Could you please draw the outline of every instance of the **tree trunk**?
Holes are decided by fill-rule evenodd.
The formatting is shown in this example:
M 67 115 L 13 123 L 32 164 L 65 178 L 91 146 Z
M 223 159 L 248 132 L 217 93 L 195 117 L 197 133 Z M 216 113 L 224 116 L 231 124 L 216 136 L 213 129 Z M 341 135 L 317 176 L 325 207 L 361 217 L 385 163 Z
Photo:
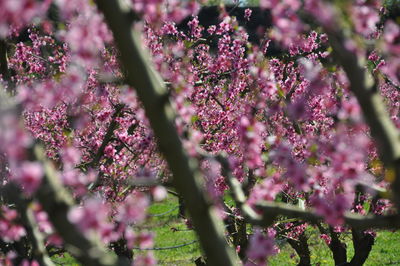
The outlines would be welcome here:
M 111 243 L 110 246 L 118 257 L 122 257 L 126 258 L 130 261 L 132 261 L 133 257 L 133 251 L 127 247 L 127 244 L 125 239 L 120 239 L 116 241 Z
M 341 242 L 338 237 L 338 233 L 334 232 L 332 227 L 329 227 L 330 234 L 331 238 L 331 242 L 329 245 L 329 247 L 333 254 L 335 265 L 347 265 L 347 249 L 345 243 Z
M 304 232 L 299 236 L 299 240 L 289 239 L 288 238 L 288 242 L 293 249 L 295 250 L 298 255 L 300 259 L 300 261 L 297 266 L 307 266 L 311 265 L 310 251 L 309 248 L 308 243 L 308 239 Z
M 233 236 L 234 239 L 233 239 L 235 247 L 240 247 L 240 249 L 238 253 L 239 257 L 242 261 L 246 258 L 246 252 L 248 244 L 248 240 L 246 230 L 247 223 L 242 219 L 235 219 L 236 227 L 236 232 Z
M 373 245 L 374 245 L 375 238 L 370 234 L 367 234 L 362 231 L 356 230 L 357 229 L 352 229 L 352 235 L 354 250 L 354 255 L 349 265 L 355 266 L 362 265 L 364 264 L 369 255 Z
M 179 196 L 178 198 L 179 202 L 178 218 L 185 218 L 185 205 L 184 200 L 183 198 Z

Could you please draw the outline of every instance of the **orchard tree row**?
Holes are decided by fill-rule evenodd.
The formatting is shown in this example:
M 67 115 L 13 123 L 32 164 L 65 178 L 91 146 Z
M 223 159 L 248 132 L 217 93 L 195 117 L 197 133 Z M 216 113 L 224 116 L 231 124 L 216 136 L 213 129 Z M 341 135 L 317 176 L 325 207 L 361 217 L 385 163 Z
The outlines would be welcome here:
M 196 231 L 203 252 L 202 261 L 208 265 L 265 265 L 269 258 L 280 251 L 274 240 L 284 238 L 299 256 L 299 265 L 310 265 L 311 257 L 306 229 L 314 226 L 331 251 L 336 265 L 363 265 L 373 247 L 377 229 L 397 229 L 400 225 L 400 3 L 396 0 L 325 1 L 321 0 L 261 0 L 257 7 L 229 6 L 205 6 L 206 1 L 38 0 L 2 0 L 0 6 L 0 265 L 53 265 L 50 256 L 67 252 L 84 265 L 153 265 L 157 263 L 152 252 L 133 254 L 132 249 L 152 250 L 154 233 L 144 226 L 148 218 L 147 207 L 172 193 L 180 199 L 182 212 L 188 227 Z M 343 235 L 351 232 L 354 256 L 348 259 Z

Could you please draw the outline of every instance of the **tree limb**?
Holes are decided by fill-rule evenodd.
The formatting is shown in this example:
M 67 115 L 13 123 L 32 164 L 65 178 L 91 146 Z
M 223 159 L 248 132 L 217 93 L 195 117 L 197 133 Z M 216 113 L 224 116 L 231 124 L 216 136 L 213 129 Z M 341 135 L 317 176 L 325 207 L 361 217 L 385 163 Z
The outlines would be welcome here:
M 281 215 L 285 216 L 289 218 L 297 218 L 308 221 L 312 223 L 317 223 L 323 221 L 323 217 L 316 214 L 313 209 L 304 210 L 294 206 L 282 203 L 274 202 L 263 202 L 256 205 L 257 209 L 263 210 L 264 212 L 263 219 L 258 223 L 261 225 L 270 225 L 273 221 L 276 216 Z M 382 228 L 386 229 L 391 228 L 400 228 L 400 215 L 375 216 L 371 215 L 363 216 L 348 212 L 344 214 L 344 223 L 357 229 Z
M 201 174 L 198 170 L 197 162 L 189 158 L 183 148 L 178 134 L 174 126 L 174 112 L 168 100 L 168 94 L 165 84 L 150 63 L 149 55 L 141 48 L 143 44 L 138 31 L 132 30 L 132 21 L 130 17 L 130 8 L 119 1 L 103 0 L 96 0 L 99 9 L 104 15 L 107 22 L 113 33 L 115 42 L 121 54 L 120 60 L 127 73 L 126 77 L 128 84 L 136 89 L 139 98 L 142 102 L 157 140 L 159 148 L 164 155 L 174 177 L 174 184 L 179 194 L 183 196 L 195 228 L 209 265 L 235 265 L 237 260 L 232 249 L 228 246 L 225 238 L 223 225 L 217 214 L 216 210 L 211 201 L 205 194 L 201 179 Z
M 28 207 L 29 202 L 22 196 L 22 192 L 15 183 L 10 183 L 0 188 L 0 192 L 1 198 L 6 204 L 14 204 L 19 213 L 21 218 L 21 222 L 24 226 L 26 230 L 28 239 L 32 245 L 32 255 L 35 260 L 37 260 L 40 265 L 52 266 L 53 264 L 48 255 L 44 243 L 44 237 L 41 232 L 40 232 L 32 210 Z
M 275 202 L 261 202 L 256 205 L 256 209 L 264 211 L 262 215 L 260 215 L 253 210 L 246 202 L 246 198 L 239 181 L 232 175 L 229 167 L 229 163 L 223 154 L 220 154 L 215 157 L 221 163 L 222 169 L 222 173 L 231 190 L 233 199 L 247 221 L 252 224 L 267 227 L 271 226 L 278 215 L 282 215 L 291 218 L 297 218 L 316 224 L 324 220 L 322 216 L 316 214 L 315 210 L 311 208 L 306 210 L 288 204 Z M 360 230 L 362 229 L 377 228 L 400 228 L 400 215 L 375 216 L 371 215 L 364 216 L 348 212 L 344 214 L 344 223 Z
M 12 83 L 10 70 L 8 66 L 7 49 L 7 44 L 6 40 L 0 39 L 0 74 L 2 75 L 2 79 L 8 83 L 7 86 L 7 91 L 10 95 L 14 93 L 15 86 L 14 82 L 13 81 Z
M 57 175 L 54 168 L 49 161 L 45 159 L 43 149 L 37 144 L 33 149 L 33 153 L 34 159 L 42 163 L 44 167 L 45 174 L 41 185 L 36 193 L 36 196 L 44 209 L 47 213 L 52 224 L 65 243 L 65 247 L 69 252 L 73 256 L 84 265 L 129 265 L 129 263 L 122 259 L 118 259 L 107 252 L 99 243 L 84 236 L 75 225 L 70 222 L 67 215 L 74 203 L 72 198 L 68 191 L 63 186 L 60 182 L 60 179 Z
M 350 88 L 356 97 L 361 107 L 366 121 L 370 128 L 372 136 L 377 144 L 380 158 L 386 166 L 389 171 L 394 171 L 394 181 L 391 185 L 394 192 L 395 202 L 399 210 L 400 206 L 400 132 L 394 124 L 386 110 L 385 104 L 377 88 L 377 84 L 370 79 L 367 72 L 362 63 L 362 59 L 357 57 L 357 54 L 347 48 L 345 44 L 346 38 L 343 33 L 330 28 L 324 28 L 328 35 L 330 43 L 333 49 L 334 55 L 344 70 L 350 82 Z
M 117 128 L 118 124 L 116 120 L 116 119 L 120 114 L 125 105 L 122 104 L 118 104 L 115 108 L 114 114 L 112 116 L 111 121 L 101 144 L 95 156 L 91 162 L 90 161 L 89 166 L 93 167 L 97 165 L 99 162 L 104 153 L 104 151 L 106 147 L 112 138 L 115 129 Z

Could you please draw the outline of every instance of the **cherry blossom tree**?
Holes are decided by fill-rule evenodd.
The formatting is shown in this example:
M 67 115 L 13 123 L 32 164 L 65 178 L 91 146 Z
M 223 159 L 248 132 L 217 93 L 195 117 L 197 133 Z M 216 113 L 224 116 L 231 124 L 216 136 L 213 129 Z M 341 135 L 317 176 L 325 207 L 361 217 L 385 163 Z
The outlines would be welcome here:
M 400 224 L 400 122 L 399 118 L 400 76 L 400 34 L 398 1 L 383 1 L 261 0 L 257 8 L 241 8 L 240 21 L 233 14 L 235 8 L 219 7 L 218 24 L 205 26 L 197 16 L 202 4 L 195 1 L 155 0 L 151 1 L 5 0 L 0 3 L 0 72 L 1 76 L 0 113 L 0 171 L 1 175 L 0 200 L 0 260 L 2 264 L 52 265 L 49 256 L 57 252 L 68 252 L 84 265 L 154 265 L 156 261 L 151 251 L 140 255 L 133 254 L 132 248 L 152 249 L 154 233 L 140 229 L 147 219 L 147 207 L 166 196 L 167 188 L 172 187 L 187 211 L 187 224 L 196 231 L 207 265 L 264 265 L 268 257 L 280 252 L 274 239 L 284 237 L 300 257 L 300 265 L 310 265 L 310 254 L 305 229 L 314 225 L 332 252 L 336 264 L 362 265 L 374 244 L 375 229 L 397 229 Z M 348 261 L 340 234 L 351 231 L 355 255 Z M 252 15 L 268 18 L 268 22 L 250 33 Z M 224 201 L 229 193 L 236 204 L 232 207 Z

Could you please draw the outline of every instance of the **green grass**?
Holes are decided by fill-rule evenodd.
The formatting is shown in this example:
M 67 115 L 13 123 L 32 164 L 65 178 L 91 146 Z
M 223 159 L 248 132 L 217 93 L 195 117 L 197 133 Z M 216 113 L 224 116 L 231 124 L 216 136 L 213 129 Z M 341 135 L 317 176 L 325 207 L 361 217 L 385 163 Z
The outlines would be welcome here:
M 400 232 L 379 231 L 374 245 L 365 264 L 366 266 L 387 265 L 400 265 Z M 332 254 L 326 245 L 323 240 L 319 239 L 317 232 L 313 230 L 309 230 L 308 234 L 310 237 L 309 243 L 311 252 L 311 259 L 312 265 L 334 265 Z M 290 257 L 295 254 L 294 250 L 285 242 L 280 245 L 281 252 L 270 259 L 270 265 L 296 265 L 299 261 L 298 256 Z M 351 240 L 351 235 L 343 237 L 347 245 L 347 251 L 348 261 L 352 258 L 354 252 Z
M 79 266 L 80 264 L 72 257 L 67 253 L 65 253 L 60 255 L 56 255 L 52 257 L 51 258 L 55 265 L 64 265 Z
M 197 239 L 193 231 L 187 229 L 183 219 L 177 218 L 178 210 L 178 200 L 173 196 L 169 195 L 167 199 L 161 202 L 155 203 L 151 206 L 149 211 L 151 216 L 146 223 L 140 226 L 142 230 L 149 230 L 156 234 L 154 247 L 159 248 L 170 247 L 187 243 Z M 365 265 L 369 266 L 382 265 L 400 265 L 400 231 L 395 232 L 385 231 L 379 231 L 374 245 Z M 194 265 L 194 260 L 201 256 L 200 249 L 198 243 L 177 248 L 153 251 L 159 265 Z M 312 265 L 334 265 L 332 254 L 322 239 L 320 239 L 316 229 L 309 227 L 307 231 L 311 253 L 311 259 Z M 273 266 L 288 265 L 296 265 L 299 260 L 293 249 L 284 241 L 278 241 L 281 252 L 275 256 L 270 258 L 269 264 Z M 62 257 L 52 257 L 53 261 L 60 265 L 79 265 L 76 261 L 67 254 Z M 350 260 L 354 253 L 350 235 L 345 235 L 343 238 L 347 245 L 348 260 Z M 134 250 L 136 256 L 144 251 Z
M 394 232 L 386 231 L 382 231 L 378 233 L 377 238 L 370 254 L 365 264 L 363 264 L 369 266 L 378 265 L 400 265 L 400 231 Z M 350 255 L 354 252 L 351 245 L 349 249 Z
M 150 208 L 150 214 L 159 216 L 151 216 L 149 221 L 146 223 L 146 227 L 156 233 L 155 242 L 155 248 L 161 248 L 170 247 L 192 242 L 193 240 L 197 240 L 194 231 L 188 230 L 182 219 L 177 218 L 178 214 L 178 201 L 174 196 L 170 196 L 162 202 L 153 204 Z M 166 265 L 194 265 L 194 260 L 201 256 L 198 243 L 196 243 L 181 247 L 162 250 L 157 250 L 153 251 L 157 259 L 159 264 Z M 136 254 L 141 253 L 136 251 Z M 162 213 L 169 212 L 166 214 Z

